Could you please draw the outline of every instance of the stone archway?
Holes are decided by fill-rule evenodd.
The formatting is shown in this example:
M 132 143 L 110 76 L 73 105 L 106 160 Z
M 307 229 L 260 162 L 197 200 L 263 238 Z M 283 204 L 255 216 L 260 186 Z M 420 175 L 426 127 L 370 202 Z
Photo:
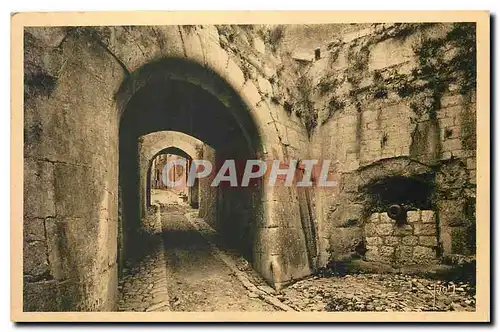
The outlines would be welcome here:
M 146 65 L 137 75 L 139 79 L 148 74 L 148 80 L 134 89 L 134 94 L 129 98 L 122 115 L 120 127 L 120 182 L 123 198 L 122 222 L 124 233 L 124 247 L 127 247 L 127 238 L 132 238 L 141 216 L 140 211 L 135 211 L 137 204 L 137 193 L 144 191 L 135 183 L 141 179 L 136 175 L 141 173 L 136 154 L 139 137 L 167 130 L 176 130 L 198 138 L 215 149 L 215 164 L 224 162 L 227 158 L 242 161 L 259 158 L 262 154 L 261 149 L 262 145 L 258 127 L 244 102 L 229 88 L 213 74 L 188 61 L 175 59 L 165 59 L 158 62 Z M 216 206 L 217 213 L 213 226 L 225 235 L 226 241 L 236 246 L 248 259 L 253 261 L 255 242 L 255 231 L 262 222 L 263 213 L 266 209 L 262 197 L 265 188 L 260 185 L 242 188 L 232 188 L 228 186 L 217 187 Z M 211 85 L 218 89 L 220 94 L 214 95 L 191 81 L 179 80 L 172 68 L 181 68 L 183 74 L 204 75 L 210 78 Z M 220 102 L 220 98 L 230 102 L 229 106 Z
M 233 57 L 219 46 L 217 31 L 214 26 L 188 31 L 176 25 L 152 28 L 144 27 L 54 28 L 28 28 L 25 34 L 25 138 L 25 189 L 32 194 L 25 196 L 24 205 L 28 220 L 43 221 L 46 231 L 35 244 L 25 247 L 24 273 L 26 277 L 23 292 L 25 310 L 56 311 L 67 310 L 98 311 L 113 310 L 116 302 L 118 225 L 120 217 L 119 170 L 119 130 L 128 106 L 156 77 L 161 76 L 179 87 L 184 84 L 211 96 L 214 102 L 227 109 L 240 111 L 232 116 L 247 150 L 261 151 L 260 159 L 288 159 L 284 150 L 282 126 L 276 121 L 282 108 L 269 102 L 257 88 L 257 82 L 246 78 Z M 258 200 L 251 203 L 263 207 L 255 214 L 259 220 L 255 233 L 254 267 L 271 283 L 281 284 L 310 273 L 299 217 L 298 204 L 292 189 L 266 188 Z M 47 82 L 44 91 L 32 90 L 32 82 Z M 260 140 L 254 141 L 246 128 L 253 128 Z M 128 145 L 132 155 L 137 155 L 137 145 Z M 139 35 L 144 47 L 136 43 Z M 139 199 L 134 209 L 139 210 Z
M 174 160 L 184 160 L 185 162 L 184 166 L 180 165 L 175 165 L 169 168 L 167 175 L 170 181 L 176 182 L 179 178 L 182 183 L 178 189 L 185 189 L 186 201 L 190 206 L 194 188 L 198 191 L 198 182 L 195 186 L 189 187 L 186 186 L 186 180 L 189 168 L 193 160 L 191 156 L 180 149 L 175 147 L 167 147 L 154 155 L 149 161 L 145 177 L 146 179 L 141 179 L 141 185 L 144 183 L 144 191 L 145 199 L 144 203 L 146 211 L 153 203 L 152 194 L 153 190 L 158 189 L 169 190 L 169 187 L 163 180 L 165 170 L 163 169 L 168 162 Z M 141 171 L 141 178 L 145 176 Z M 156 160 L 160 164 L 154 164 Z
M 203 148 L 203 142 L 193 137 L 180 132 L 172 131 L 161 131 L 148 134 L 141 137 L 139 143 L 140 190 L 141 194 L 140 198 L 141 204 L 141 216 L 143 216 L 146 209 L 150 202 L 148 199 L 147 176 L 144 176 L 148 174 L 151 160 L 161 152 L 170 148 L 176 148 L 185 153 L 185 157 L 193 160 L 198 158 L 199 154 L 199 150 Z

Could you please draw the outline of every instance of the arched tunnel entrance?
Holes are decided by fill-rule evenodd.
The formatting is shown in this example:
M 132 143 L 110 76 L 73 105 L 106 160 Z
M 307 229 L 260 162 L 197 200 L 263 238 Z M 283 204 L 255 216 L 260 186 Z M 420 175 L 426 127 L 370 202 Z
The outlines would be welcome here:
M 205 144 L 213 148 L 213 154 L 196 156 L 211 160 L 216 168 L 226 160 L 244 161 L 250 159 L 258 159 L 261 155 L 261 139 L 257 128 L 247 106 L 230 87 L 220 77 L 197 64 L 188 61 L 176 59 L 168 59 L 146 65 L 138 73 L 135 81 L 127 82 L 123 87 L 126 96 L 125 100 L 118 100 L 123 104 L 119 130 L 119 178 L 121 239 L 119 243 L 120 262 L 126 259 L 128 252 L 133 246 L 141 227 L 141 192 L 139 156 L 139 141 L 142 136 L 161 131 L 176 131 L 195 137 Z M 200 190 L 200 201 L 207 200 L 211 203 L 210 211 L 206 211 L 206 221 L 221 234 L 224 245 L 238 250 L 247 260 L 252 261 L 252 252 L 256 222 L 261 210 L 263 187 L 259 181 L 248 187 L 232 187 L 227 183 L 222 182 L 220 186 L 206 192 Z M 211 82 L 211 93 L 197 83 L 196 75 L 209 75 Z M 193 76 L 181 78 L 171 74 L 173 68 Z M 208 183 L 202 185 L 207 187 Z
M 193 157 L 179 148 L 175 147 L 168 147 L 158 152 L 149 160 L 146 178 L 146 207 L 150 207 L 152 203 L 167 203 L 176 198 L 181 198 L 190 206 L 194 208 L 198 208 L 199 202 L 198 200 L 199 182 L 197 178 L 191 186 L 187 184 L 188 171 L 193 161 Z M 168 174 L 164 174 L 167 163 L 175 163 L 175 161 L 181 161 L 181 163 L 168 168 Z M 165 175 L 173 183 L 179 183 L 174 186 L 164 182 Z M 157 199 L 153 198 L 157 195 Z

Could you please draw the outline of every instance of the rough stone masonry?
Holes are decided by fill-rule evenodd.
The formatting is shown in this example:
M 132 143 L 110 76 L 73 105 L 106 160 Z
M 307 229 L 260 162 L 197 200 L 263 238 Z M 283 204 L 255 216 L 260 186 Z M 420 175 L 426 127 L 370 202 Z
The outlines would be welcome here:
M 455 262 L 457 257 L 475 257 L 476 144 L 476 85 L 475 24 L 466 23 L 432 24 L 400 23 L 388 24 L 165 26 L 142 26 L 25 28 L 24 41 L 24 207 L 23 295 L 25 311 L 101 311 L 117 309 L 117 281 L 122 262 L 149 208 L 144 192 L 148 158 L 170 144 L 144 149 L 145 136 L 158 132 L 175 132 L 203 142 L 195 146 L 189 139 L 171 135 L 172 146 L 183 150 L 193 158 L 220 160 L 227 158 L 279 160 L 285 164 L 292 159 L 332 160 L 330 172 L 341 184 L 335 188 L 255 187 L 239 192 L 222 189 L 210 190 L 200 181 L 200 216 L 239 248 L 261 275 L 274 287 L 280 288 L 333 262 L 367 261 L 397 267 Z M 176 140 L 184 142 L 188 147 L 174 145 Z

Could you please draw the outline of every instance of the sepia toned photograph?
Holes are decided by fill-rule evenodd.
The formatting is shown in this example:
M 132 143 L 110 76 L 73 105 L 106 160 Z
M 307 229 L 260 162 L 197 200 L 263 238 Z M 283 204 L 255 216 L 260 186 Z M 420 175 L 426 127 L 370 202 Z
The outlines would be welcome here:
M 23 321 L 489 321 L 490 300 L 489 131 L 489 13 L 485 12 L 368 12 L 238 12 L 158 13 L 19 13 L 12 16 L 12 240 L 12 320 Z

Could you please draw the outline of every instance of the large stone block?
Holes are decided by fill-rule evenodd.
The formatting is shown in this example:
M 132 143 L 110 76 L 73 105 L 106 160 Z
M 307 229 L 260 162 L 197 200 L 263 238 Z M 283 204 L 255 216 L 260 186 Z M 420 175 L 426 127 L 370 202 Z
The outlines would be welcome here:
M 411 262 L 413 259 L 413 246 L 410 246 L 402 245 L 395 248 L 395 260 L 396 262 L 405 263 Z
M 413 250 L 413 261 L 423 263 L 430 262 L 436 259 L 436 253 L 434 249 L 427 247 L 420 246 L 416 246 Z
M 419 222 L 421 217 L 420 218 L 421 214 L 420 210 L 415 210 L 417 211 L 408 211 L 407 214 L 407 221 L 410 223 Z
M 164 42 L 162 46 L 164 54 L 168 54 L 168 56 L 174 57 L 178 57 L 180 58 L 185 56 L 184 47 L 180 31 L 179 26 L 169 25 L 163 26 L 155 26 L 154 28 L 156 32 Z
M 436 235 L 436 225 L 432 224 L 415 223 L 414 226 L 414 234 L 417 235 Z
M 90 216 L 97 216 L 100 210 L 100 205 L 101 198 L 99 194 L 104 192 L 104 185 L 98 183 L 98 175 L 93 169 L 88 167 L 57 163 L 55 167 L 54 174 L 56 209 L 58 217 L 78 217 L 87 218 Z
M 205 64 L 205 60 L 204 51 L 201 42 L 199 34 L 197 31 L 189 31 L 189 29 L 181 26 L 180 31 L 181 31 L 182 37 L 184 44 L 184 48 L 187 58 L 194 60 L 203 65 Z
M 430 247 L 437 246 L 437 237 L 435 236 L 420 236 L 419 239 L 419 244 L 423 246 L 428 246 Z
M 413 246 L 418 244 L 419 237 L 411 235 L 409 236 L 403 236 L 401 240 L 403 245 Z
M 25 216 L 43 218 L 55 215 L 54 190 L 54 167 L 52 163 L 48 162 L 35 161 L 31 159 L 24 159 L 24 195 L 23 193 L 24 202 L 23 210 Z
M 23 269 L 24 277 L 29 280 L 32 279 L 37 279 L 41 276 L 47 275 L 49 271 L 49 265 L 47 253 L 47 246 L 45 241 L 35 241 L 33 242 L 24 242 L 23 249 Z
M 258 85 L 261 92 L 265 95 L 272 95 L 273 92 L 272 87 L 269 81 L 266 79 L 260 76 L 258 78 Z
M 347 255 L 355 253 L 357 248 L 363 239 L 363 233 L 362 228 L 358 227 L 340 227 L 333 229 L 329 239 L 329 250 L 332 254 L 332 259 L 341 259 Z
M 207 66 L 223 77 L 226 72 L 229 57 L 226 51 L 224 50 L 218 45 L 211 41 L 202 40 L 203 46 L 206 53 L 205 55 L 205 59 Z
M 367 246 L 378 246 L 383 244 L 383 241 L 381 237 L 376 237 L 376 236 L 374 237 L 366 237 L 365 240 Z
M 390 235 L 393 234 L 394 230 L 394 229 L 393 225 L 389 224 L 379 224 L 376 229 L 377 234 L 382 236 L 386 235 Z
M 254 256 L 253 266 L 263 277 L 269 283 L 279 289 L 293 280 L 301 278 L 311 273 L 308 265 L 307 260 L 303 261 L 304 256 L 300 256 L 298 261 L 297 257 L 286 257 L 279 255 L 268 254 L 268 253 L 257 252 Z M 295 260 L 291 263 L 290 259 Z
M 434 211 L 430 210 L 424 210 L 420 213 L 422 214 L 421 219 L 422 223 L 430 223 L 435 224 L 435 215 Z
M 412 225 L 408 224 L 404 224 L 402 225 L 398 225 L 394 227 L 394 234 L 398 236 L 405 236 L 412 235 L 414 231 Z
M 367 251 L 365 254 L 365 260 L 370 261 L 381 261 L 382 259 L 382 257 L 380 255 L 379 248 L 375 246 L 368 246 L 366 247 Z
M 45 235 L 45 230 L 44 219 L 39 218 L 31 219 L 26 219 L 25 217 L 23 225 L 24 240 L 27 241 L 44 241 L 46 240 Z
M 391 246 L 383 246 L 379 247 L 379 253 L 382 258 L 387 261 L 392 261 L 393 256 L 394 254 L 395 248 Z
M 401 238 L 396 236 L 387 236 L 385 237 L 384 238 L 384 244 L 388 246 L 395 246 L 399 244 L 401 240 Z
M 383 212 L 385 213 L 380 213 L 380 223 L 385 224 L 395 224 L 395 221 L 388 216 L 387 213 Z
M 227 81 L 229 82 L 235 91 L 239 91 L 243 86 L 244 82 L 245 84 L 245 79 L 244 75 L 242 71 L 233 59 L 229 58 L 225 76 Z
M 240 94 L 242 97 L 250 107 L 254 107 L 254 106 L 263 99 L 254 83 L 250 80 L 247 80 L 243 86 L 240 91 Z
M 414 59 L 414 53 L 412 47 L 412 45 L 407 42 L 402 42 L 395 39 L 389 39 L 378 43 L 373 46 L 370 51 L 369 64 L 369 71 L 381 69 L 397 65 Z
M 372 213 L 368 219 L 368 222 L 375 223 L 379 223 L 380 219 L 380 217 L 379 213 L 373 213 L 373 215 Z

